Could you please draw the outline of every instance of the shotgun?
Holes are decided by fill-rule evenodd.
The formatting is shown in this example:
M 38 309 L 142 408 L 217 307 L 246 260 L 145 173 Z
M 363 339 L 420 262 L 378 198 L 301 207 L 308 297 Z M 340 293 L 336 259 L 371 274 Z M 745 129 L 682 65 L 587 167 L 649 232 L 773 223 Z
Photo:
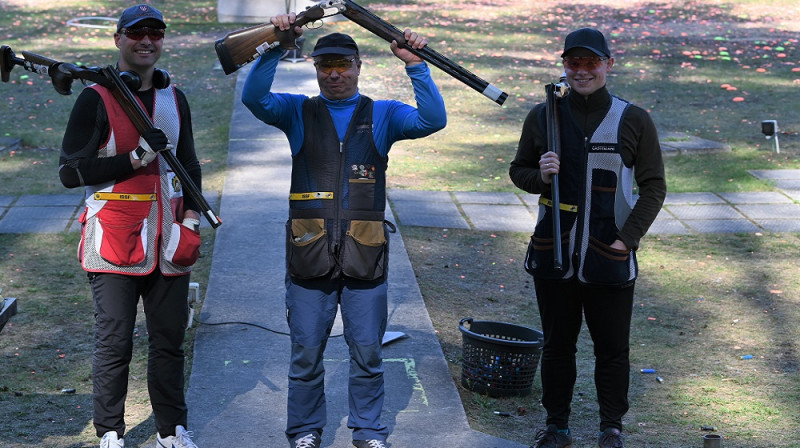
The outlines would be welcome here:
M 325 0 L 298 14 L 294 26 L 313 24 L 325 17 L 340 14 L 388 42 L 397 41 L 399 45 L 500 105 L 507 99 L 508 94 L 442 55 L 426 46 L 418 50 L 411 48 L 405 41 L 403 32 L 363 7 L 350 0 Z M 216 41 L 215 48 L 222 67 L 226 74 L 232 73 L 267 51 L 278 46 L 288 50 L 297 49 L 294 32 L 290 30 L 281 33 L 270 22 L 232 32 Z
M 545 86 L 546 98 L 546 114 L 548 141 L 548 150 L 553 152 L 560 157 L 561 153 L 560 130 L 558 108 L 558 100 L 566 96 L 569 91 L 569 84 L 565 82 L 565 77 L 563 76 L 558 84 L 550 83 Z M 551 190 L 553 225 L 553 269 L 559 272 L 563 270 L 562 255 L 562 247 L 560 213 L 561 209 L 559 187 L 559 178 L 558 173 L 551 175 Z
M 0 50 L 0 72 L 3 82 L 9 81 L 9 74 L 14 65 L 19 65 L 28 71 L 50 76 L 54 87 L 59 94 L 68 95 L 72 93 L 71 85 L 74 79 L 96 83 L 109 89 L 112 93 L 139 132 L 143 133 L 153 128 L 152 121 L 113 65 L 105 68 L 89 67 L 80 67 L 75 65 L 56 61 L 33 53 L 22 51 L 23 58 L 18 58 L 10 47 L 4 45 Z M 177 176 L 186 194 L 202 209 L 202 213 L 213 228 L 219 227 L 222 223 L 184 168 L 171 151 L 158 152 Z

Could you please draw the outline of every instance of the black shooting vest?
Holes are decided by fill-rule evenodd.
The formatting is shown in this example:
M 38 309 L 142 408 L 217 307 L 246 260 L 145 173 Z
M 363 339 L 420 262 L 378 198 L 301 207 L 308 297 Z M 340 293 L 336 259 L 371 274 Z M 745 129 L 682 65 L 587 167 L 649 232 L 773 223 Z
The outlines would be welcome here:
M 386 276 L 387 246 L 386 232 L 383 226 L 386 200 L 386 179 L 387 159 L 379 154 L 374 142 L 372 131 L 373 100 L 362 95 L 355 109 L 343 141 L 340 141 L 328 108 L 320 97 L 308 98 L 303 105 L 304 141 L 298 153 L 293 156 L 290 195 L 290 217 L 287 227 L 287 266 L 292 277 L 306 279 L 328 276 L 335 278 L 342 276 L 364 280 L 377 280 Z
M 548 192 L 541 195 L 538 219 L 525 262 L 526 269 L 537 278 L 556 280 L 567 280 L 576 276 L 579 282 L 592 285 L 623 286 L 631 284 L 637 277 L 637 265 L 634 251 L 618 251 L 610 247 L 628 216 L 635 202 L 633 195 L 633 168 L 625 166 L 622 159 L 619 130 L 629 103 L 612 95 L 610 107 L 601 123 L 589 138 L 577 124 L 568 107 L 559 107 L 559 119 L 561 127 L 561 148 L 559 177 L 560 215 L 562 246 L 562 271 L 553 269 L 552 194 Z M 539 117 L 539 127 L 546 129 L 546 112 L 544 107 Z

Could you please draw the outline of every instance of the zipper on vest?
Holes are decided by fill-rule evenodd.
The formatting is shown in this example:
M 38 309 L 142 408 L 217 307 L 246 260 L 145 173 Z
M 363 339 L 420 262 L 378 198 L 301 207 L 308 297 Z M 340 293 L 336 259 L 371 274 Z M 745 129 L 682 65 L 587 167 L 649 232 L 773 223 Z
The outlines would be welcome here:
M 343 155 L 343 148 L 344 142 L 340 140 L 339 147 L 339 167 L 337 172 L 335 185 L 336 185 L 335 201 L 337 202 L 334 206 L 335 213 L 334 214 L 334 232 L 336 244 L 334 246 L 334 253 L 338 254 L 339 248 L 342 242 L 341 240 L 340 217 L 342 207 L 339 201 L 343 201 L 343 189 L 344 191 L 343 183 L 341 179 L 344 166 L 345 159 Z

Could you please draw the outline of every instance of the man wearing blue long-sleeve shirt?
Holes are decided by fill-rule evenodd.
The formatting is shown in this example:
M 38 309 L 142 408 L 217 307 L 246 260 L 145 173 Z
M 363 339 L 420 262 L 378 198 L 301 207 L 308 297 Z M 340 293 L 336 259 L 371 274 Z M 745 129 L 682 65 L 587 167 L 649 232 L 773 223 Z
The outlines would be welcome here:
M 429 67 L 416 55 L 392 42 L 390 51 L 403 62 L 414 89 L 417 107 L 391 100 L 372 100 L 358 92 L 361 62 L 357 44 L 346 34 L 334 33 L 319 39 L 311 55 L 314 59 L 320 96 L 270 92 L 282 49 L 274 49 L 261 56 L 249 74 L 242 93 L 242 101 L 257 118 L 282 130 L 289 140 L 293 158 L 290 194 L 290 215 L 287 223 L 286 280 L 287 321 L 291 332 L 291 352 L 286 435 L 292 448 L 319 448 L 326 419 L 323 355 L 337 310 L 337 305 L 341 307 L 344 335 L 350 350 L 349 409 L 348 427 L 353 430 L 353 445 L 358 448 L 385 448 L 388 429 L 380 420 L 384 397 L 384 385 L 381 346 L 387 320 L 388 223 L 384 221 L 388 152 L 395 141 L 427 136 L 445 127 L 446 117 L 444 102 L 430 75 Z M 271 23 L 283 31 L 291 29 L 299 36 L 303 29 L 293 26 L 295 13 L 271 17 Z M 403 36 L 410 47 L 420 49 L 428 43 L 426 39 L 407 29 Z

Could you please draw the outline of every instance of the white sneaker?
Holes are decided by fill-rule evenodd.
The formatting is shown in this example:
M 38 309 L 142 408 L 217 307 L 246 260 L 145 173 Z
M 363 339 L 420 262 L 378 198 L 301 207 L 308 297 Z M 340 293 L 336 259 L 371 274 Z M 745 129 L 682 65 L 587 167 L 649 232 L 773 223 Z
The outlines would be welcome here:
M 170 436 L 163 438 L 157 433 L 157 448 L 198 448 L 191 439 L 191 433 L 182 426 L 177 424 L 175 431 L 175 436 Z
M 101 439 L 100 448 L 124 448 L 124 440 L 120 439 L 115 431 L 109 431 L 104 434 Z

